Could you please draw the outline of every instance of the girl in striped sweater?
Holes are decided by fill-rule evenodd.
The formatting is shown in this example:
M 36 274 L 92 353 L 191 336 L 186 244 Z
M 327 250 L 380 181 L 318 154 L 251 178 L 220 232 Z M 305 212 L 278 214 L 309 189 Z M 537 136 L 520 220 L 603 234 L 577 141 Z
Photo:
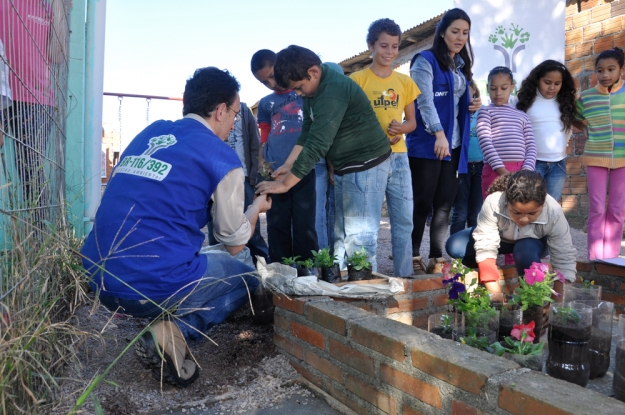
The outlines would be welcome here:
M 477 133 L 480 145 L 484 158 L 484 166 L 482 174 L 482 196 L 486 199 L 488 187 L 501 175 L 523 169 L 534 170 L 536 158 L 536 147 L 529 117 L 523 112 L 518 110 L 508 103 L 511 92 L 514 87 L 512 72 L 506 67 L 499 66 L 490 71 L 488 78 L 488 88 L 491 104 L 482 108 L 479 113 L 477 120 Z
M 588 129 L 588 138 L 584 151 L 584 163 L 586 167 L 589 202 L 588 225 L 588 260 L 619 257 L 625 217 L 625 91 L 622 78 L 625 59 L 622 49 L 615 48 L 601 53 L 596 59 L 595 70 L 598 83 L 595 87 L 582 92 L 577 102 L 578 114 L 576 118 L 580 121 L 584 121 Z M 609 200 L 606 207 L 606 194 L 609 190 Z M 584 125 L 575 124 L 576 127 L 584 128 Z

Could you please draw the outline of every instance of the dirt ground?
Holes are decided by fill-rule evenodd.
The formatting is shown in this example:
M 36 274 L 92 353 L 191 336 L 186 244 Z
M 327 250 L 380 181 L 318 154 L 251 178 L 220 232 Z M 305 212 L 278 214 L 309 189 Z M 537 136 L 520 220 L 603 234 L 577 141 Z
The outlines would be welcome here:
M 190 349 L 201 368 L 200 378 L 188 388 L 182 389 L 159 383 L 139 362 L 132 348 L 121 357 L 95 391 L 97 397 L 105 413 L 122 415 L 174 409 L 189 408 L 188 413 L 212 406 L 220 407 L 223 414 L 240 413 L 250 409 L 271 407 L 280 399 L 296 394 L 310 394 L 295 381 L 297 375 L 283 356 L 277 354 L 272 341 L 273 327 L 256 325 L 251 320 L 251 313 L 248 306 L 235 313 L 223 323 L 211 329 L 208 335 L 216 344 L 206 340 L 190 344 Z M 79 309 L 74 323 L 85 332 L 101 333 L 102 341 L 92 337 L 84 344 L 76 358 L 79 363 L 78 369 L 70 369 L 63 387 L 62 406 L 51 413 L 55 415 L 65 413 L 73 405 L 88 382 L 107 368 L 146 324 L 147 320 L 112 314 L 102 306 L 94 310 L 88 304 Z M 378 272 L 392 276 L 390 229 L 388 218 L 383 218 L 380 229 L 378 251 Z M 578 249 L 578 258 L 585 257 L 585 233 L 572 229 L 574 243 Z M 95 413 L 94 403 L 90 398 L 82 408 L 82 413 L 89 414 Z M 429 228 L 426 228 L 421 251 L 427 255 L 429 247 Z M 266 238 L 264 217 L 260 219 L 263 233 Z M 210 403 L 207 398 L 217 402 Z

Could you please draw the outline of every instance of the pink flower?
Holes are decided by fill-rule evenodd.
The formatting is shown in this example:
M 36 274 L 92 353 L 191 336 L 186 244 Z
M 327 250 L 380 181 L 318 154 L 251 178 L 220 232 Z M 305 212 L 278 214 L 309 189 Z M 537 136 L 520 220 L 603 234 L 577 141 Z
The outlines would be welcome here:
M 565 279 L 562 273 L 561 272 L 556 270 L 555 273 L 555 279 L 561 281 L 559 282 L 565 283 Z
M 529 324 L 523 325 L 524 324 L 518 325 L 514 325 L 511 333 L 511 337 L 524 342 L 533 342 L 535 338 L 534 331 L 535 326 L 535 322 L 532 320 Z
M 442 274 L 443 272 L 444 279 L 450 279 L 451 277 L 450 271 L 451 267 L 451 264 L 446 262 L 442 269 Z
M 544 272 L 536 268 L 534 269 L 530 268 L 525 270 L 525 281 L 530 285 L 532 285 L 537 282 L 543 282 L 545 277 Z
M 535 269 L 539 270 L 543 273 L 545 273 L 549 272 L 549 265 L 541 262 L 533 262 L 530 267 L 530 269 Z

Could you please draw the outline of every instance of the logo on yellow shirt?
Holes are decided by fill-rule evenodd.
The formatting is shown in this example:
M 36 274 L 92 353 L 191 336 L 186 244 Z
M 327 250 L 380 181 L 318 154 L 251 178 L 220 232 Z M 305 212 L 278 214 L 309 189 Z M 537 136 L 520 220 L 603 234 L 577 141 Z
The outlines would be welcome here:
M 393 108 L 398 108 L 399 95 L 391 88 L 387 89 L 389 90 L 383 91 L 373 91 L 374 95 L 378 98 L 373 99 L 373 105 L 374 109 L 380 108 L 387 109 L 390 107 Z

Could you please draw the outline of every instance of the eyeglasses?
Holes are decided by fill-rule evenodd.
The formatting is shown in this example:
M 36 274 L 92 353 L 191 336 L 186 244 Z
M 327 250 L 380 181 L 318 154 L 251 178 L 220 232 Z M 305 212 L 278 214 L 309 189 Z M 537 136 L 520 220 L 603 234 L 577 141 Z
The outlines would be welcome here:
M 234 121 L 235 122 L 237 122 L 241 120 L 242 118 L 241 112 L 240 111 L 238 112 L 233 109 L 233 108 L 228 105 L 227 104 L 227 108 L 235 112 Z

